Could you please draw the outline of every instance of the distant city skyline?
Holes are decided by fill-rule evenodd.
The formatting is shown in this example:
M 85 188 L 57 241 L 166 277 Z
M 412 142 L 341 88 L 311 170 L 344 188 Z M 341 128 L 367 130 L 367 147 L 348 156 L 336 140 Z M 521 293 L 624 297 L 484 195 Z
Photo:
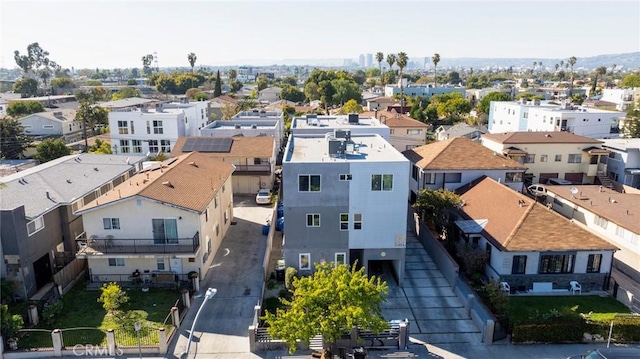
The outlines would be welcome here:
M 640 50 L 640 1 L 634 1 L 451 1 L 305 1 L 143 1 L 29 1 L 3 0 L 0 4 L 0 67 L 17 68 L 12 53 L 17 50 L 24 54 L 28 45 L 35 42 L 50 53 L 50 58 L 65 68 L 142 68 L 141 56 L 157 53 L 159 67 L 188 66 L 187 53 L 194 52 L 197 56 L 196 65 L 217 66 L 251 64 L 282 63 L 287 59 L 351 59 L 357 64 L 362 54 L 406 52 L 412 61 L 423 63 L 423 59 L 439 52 L 442 59 L 470 57 L 481 58 L 565 58 L 636 52 Z

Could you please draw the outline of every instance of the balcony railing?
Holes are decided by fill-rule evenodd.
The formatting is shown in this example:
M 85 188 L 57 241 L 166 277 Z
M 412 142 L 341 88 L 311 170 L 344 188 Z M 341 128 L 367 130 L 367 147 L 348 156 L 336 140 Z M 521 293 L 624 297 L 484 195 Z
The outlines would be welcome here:
M 238 172 L 250 173 L 259 172 L 263 172 L 270 173 L 271 171 L 271 165 L 269 164 L 257 164 L 255 165 L 235 165 L 236 169 L 235 170 L 236 174 Z
M 196 253 L 200 245 L 199 238 L 199 231 L 194 236 L 190 238 L 166 239 L 131 239 L 109 238 L 86 238 L 77 240 L 79 248 L 78 255 L 109 254 L 117 254 L 140 253 L 152 254 L 169 253 Z

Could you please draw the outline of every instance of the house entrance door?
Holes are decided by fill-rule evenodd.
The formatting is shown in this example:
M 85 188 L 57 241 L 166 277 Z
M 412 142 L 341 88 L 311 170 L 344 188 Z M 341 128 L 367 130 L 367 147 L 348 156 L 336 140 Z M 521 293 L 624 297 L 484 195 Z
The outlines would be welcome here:
M 180 258 L 170 258 L 170 268 L 174 273 L 179 275 L 184 273 L 183 272 L 182 263 L 182 259 Z

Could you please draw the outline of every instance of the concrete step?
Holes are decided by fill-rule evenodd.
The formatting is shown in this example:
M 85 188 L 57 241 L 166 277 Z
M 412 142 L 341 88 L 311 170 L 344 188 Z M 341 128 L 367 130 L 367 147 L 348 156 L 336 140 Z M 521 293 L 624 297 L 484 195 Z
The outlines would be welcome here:
M 465 308 L 413 308 L 412 312 L 416 320 L 456 320 L 469 319 L 467 312 Z
M 482 338 L 480 333 L 443 333 L 439 334 L 433 333 L 428 334 L 410 334 L 410 337 L 433 345 L 444 344 L 472 344 L 476 345 L 482 342 Z
M 422 297 L 408 298 L 411 308 L 462 308 L 463 306 L 461 302 L 457 297 L 453 296 L 449 296 L 447 297 Z
M 404 287 L 413 287 L 417 288 L 424 287 L 450 287 L 449 282 L 445 278 L 441 277 L 428 277 L 424 278 L 405 278 Z
M 418 320 L 416 324 L 418 325 L 420 333 L 426 334 L 433 333 L 441 334 L 450 333 L 479 333 L 480 331 L 473 321 L 469 319 L 453 320 L 448 319 L 444 320 Z M 412 332 L 412 328 L 410 328 L 410 332 Z
M 408 288 L 404 288 L 404 292 L 411 302 L 415 297 L 454 297 L 458 298 L 452 290 L 450 286 L 443 286 L 439 287 L 424 287 Z

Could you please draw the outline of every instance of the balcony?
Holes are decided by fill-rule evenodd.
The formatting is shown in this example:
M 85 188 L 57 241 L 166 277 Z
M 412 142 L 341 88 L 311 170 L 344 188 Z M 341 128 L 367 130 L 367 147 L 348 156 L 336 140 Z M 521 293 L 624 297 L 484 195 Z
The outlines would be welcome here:
M 200 246 L 199 237 L 199 231 L 192 238 L 163 239 L 131 239 L 109 238 L 81 238 L 76 240 L 78 244 L 78 251 L 77 256 L 83 257 L 85 256 L 111 254 L 165 254 L 188 253 L 196 253 Z
M 271 174 L 271 164 L 266 164 L 244 165 L 235 165 L 236 169 L 235 168 L 234 174 L 255 175 L 267 175 Z

